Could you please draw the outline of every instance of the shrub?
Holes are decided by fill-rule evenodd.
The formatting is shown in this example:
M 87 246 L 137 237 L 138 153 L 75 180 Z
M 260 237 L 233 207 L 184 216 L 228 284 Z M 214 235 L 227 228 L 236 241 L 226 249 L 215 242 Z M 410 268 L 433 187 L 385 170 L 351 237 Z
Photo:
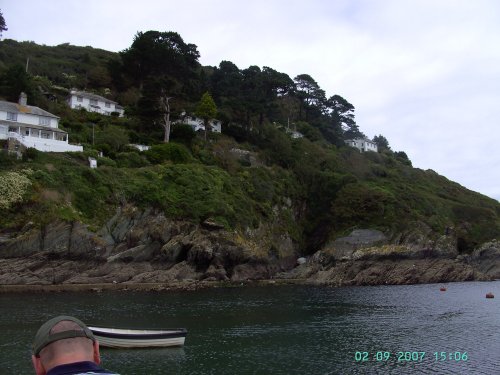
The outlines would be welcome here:
M 34 148 L 30 148 L 32 147 L 29 148 L 28 147 L 23 155 L 23 159 L 24 161 L 31 160 L 35 160 L 39 154 L 39 151 Z
M 189 147 L 196 136 L 196 134 L 192 127 L 188 125 L 175 125 L 173 128 L 171 135 L 171 139 L 176 141 L 177 142 L 184 144 Z
M 137 168 L 146 166 L 150 164 L 148 160 L 144 157 L 136 152 L 123 152 L 116 155 L 116 160 L 118 167 Z
M 339 227 L 347 228 L 353 226 L 360 225 L 369 225 L 390 226 L 394 219 L 395 201 L 393 196 L 389 193 L 379 188 L 375 188 L 359 183 L 346 185 L 341 189 L 333 203 L 332 210 L 333 215 Z
M 30 179 L 24 174 L 16 172 L 8 172 L 0 174 L 0 209 L 8 209 L 14 204 L 22 201 L 24 196 L 28 189 L 32 185 Z
M 151 163 L 158 164 L 169 160 L 175 163 L 186 163 L 191 161 L 192 157 L 188 149 L 184 145 L 176 143 L 171 142 L 169 143 L 161 144 L 152 146 L 150 150 L 146 151 L 145 154 L 147 158 Z

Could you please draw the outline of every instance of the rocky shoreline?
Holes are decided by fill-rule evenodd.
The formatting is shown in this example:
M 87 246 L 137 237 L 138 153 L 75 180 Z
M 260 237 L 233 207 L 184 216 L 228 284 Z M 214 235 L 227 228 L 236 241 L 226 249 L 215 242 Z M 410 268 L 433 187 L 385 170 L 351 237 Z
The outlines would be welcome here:
M 310 256 L 301 257 L 298 244 L 287 234 L 279 231 L 279 222 L 275 228 L 264 225 L 241 232 L 229 231 L 209 220 L 197 225 L 188 222 L 171 220 L 152 210 L 141 211 L 132 207 L 123 207 L 97 232 L 90 231 L 85 225 L 77 222 L 59 222 L 51 223 L 42 228 L 29 224 L 16 233 L 3 233 L 0 237 L 0 292 L 19 291 L 41 291 L 160 290 L 191 290 L 209 287 L 239 285 L 247 283 L 297 283 L 336 286 L 367 285 L 392 285 L 470 281 L 483 281 L 500 279 L 500 242 L 495 239 L 480 246 L 471 253 L 459 253 L 456 237 L 452 231 L 438 236 L 422 223 L 417 223 L 405 232 L 389 234 L 369 229 L 354 230 L 348 236 L 332 239 Z

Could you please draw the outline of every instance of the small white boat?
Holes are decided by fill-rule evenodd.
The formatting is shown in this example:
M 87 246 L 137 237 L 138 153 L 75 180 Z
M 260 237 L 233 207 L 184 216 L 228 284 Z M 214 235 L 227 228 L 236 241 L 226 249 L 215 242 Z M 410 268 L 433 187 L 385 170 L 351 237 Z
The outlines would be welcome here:
M 187 330 L 182 328 L 176 329 L 132 329 L 110 328 L 106 328 L 89 326 L 88 328 L 91 330 L 101 346 L 105 347 L 120 348 L 164 347 L 183 346 L 187 334 Z

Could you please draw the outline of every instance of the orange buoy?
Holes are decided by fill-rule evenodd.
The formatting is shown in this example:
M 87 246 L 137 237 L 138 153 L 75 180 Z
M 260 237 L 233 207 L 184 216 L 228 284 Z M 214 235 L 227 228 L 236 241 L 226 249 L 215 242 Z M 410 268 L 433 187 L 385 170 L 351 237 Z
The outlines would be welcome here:
M 486 298 L 494 298 L 494 297 L 493 293 L 490 292 L 486 294 Z
M 445 291 L 448 289 L 444 287 L 442 287 L 441 286 L 440 291 Z

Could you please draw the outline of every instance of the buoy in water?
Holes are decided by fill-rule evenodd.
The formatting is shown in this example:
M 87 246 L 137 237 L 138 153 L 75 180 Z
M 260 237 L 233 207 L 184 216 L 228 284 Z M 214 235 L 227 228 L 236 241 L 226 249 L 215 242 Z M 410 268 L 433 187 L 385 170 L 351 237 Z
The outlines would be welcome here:
M 441 286 L 440 291 L 445 291 L 448 289 L 444 287 L 442 287 Z
M 486 294 L 486 298 L 494 298 L 494 297 L 493 293 L 490 292 Z

